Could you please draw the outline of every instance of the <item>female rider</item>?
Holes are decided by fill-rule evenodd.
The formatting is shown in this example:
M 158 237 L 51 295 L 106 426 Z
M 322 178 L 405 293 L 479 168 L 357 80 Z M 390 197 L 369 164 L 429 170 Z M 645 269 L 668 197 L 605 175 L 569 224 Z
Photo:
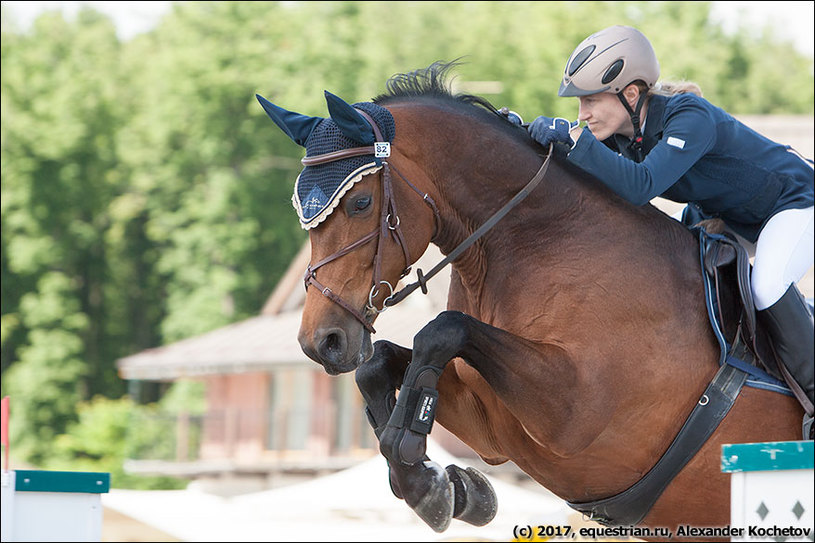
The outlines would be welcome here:
M 813 264 L 813 166 L 790 148 L 763 137 L 704 99 L 696 85 L 657 84 L 659 65 L 649 40 L 634 27 L 614 26 L 588 36 L 568 58 L 558 95 L 579 98 L 579 117 L 575 124 L 560 118 L 537 117 L 528 127 L 530 135 L 544 147 L 555 141 L 571 145 L 567 160 L 588 172 L 634 205 L 644 205 L 657 196 L 686 203 L 684 219 L 719 218 L 755 258 L 751 278 L 753 296 L 758 314 L 767 327 L 777 354 L 810 402 L 799 399 L 806 409 L 804 436 L 811 439 L 813 391 L 813 319 L 795 284 Z

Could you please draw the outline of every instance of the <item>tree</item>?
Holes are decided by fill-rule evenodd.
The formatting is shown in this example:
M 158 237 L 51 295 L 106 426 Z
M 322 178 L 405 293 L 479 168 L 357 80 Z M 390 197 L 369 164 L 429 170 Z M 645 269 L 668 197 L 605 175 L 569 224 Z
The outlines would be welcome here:
M 384 92 L 388 77 L 461 57 L 456 84 L 463 93 L 474 80 L 499 82 L 500 90 L 484 96 L 497 106 L 509 106 L 529 120 L 540 114 L 576 117 L 578 101 L 556 97 L 565 59 L 588 33 L 617 23 L 640 27 L 650 38 L 660 60 L 663 78 L 696 80 L 709 100 L 734 113 L 814 113 L 812 61 L 766 32 L 743 28 L 729 36 L 710 20 L 710 2 L 187 2 L 175 4 L 154 30 L 122 43 L 108 18 L 87 7 L 71 22 L 56 12 L 42 15 L 30 30 L 17 29 L 2 7 L 2 174 L 0 253 L 2 389 L 15 398 L 15 449 L 35 461 L 47 461 L 54 438 L 69 431 L 87 401 L 98 395 L 116 399 L 126 392 L 114 364 L 122 356 L 201 333 L 256 314 L 306 237 L 291 206 L 291 194 L 303 152 L 275 127 L 255 101 L 256 92 L 282 106 L 309 115 L 326 116 L 324 89 L 352 102 L 366 101 Z
M 4 289 L 17 304 L 4 321 L 4 337 L 26 338 L 14 351 L 19 360 L 5 373 L 2 387 L 26 398 L 14 403 L 25 428 L 17 427 L 18 444 L 31 447 L 33 457 L 46 454 L 49 435 L 61 433 L 74 417 L 74 405 L 92 389 L 103 389 L 114 395 L 122 392 L 122 384 L 109 370 L 110 352 L 106 327 L 109 300 L 105 299 L 106 263 L 104 232 L 109 224 L 107 209 L 118 184 L 115 130 L 123 118 L 116 101 L 119 44 L 110 21 L 92 10 L 82 11 L 74 25 L 53 14 L 40 17 L 29 35 L 3 35 L 2 170 Z

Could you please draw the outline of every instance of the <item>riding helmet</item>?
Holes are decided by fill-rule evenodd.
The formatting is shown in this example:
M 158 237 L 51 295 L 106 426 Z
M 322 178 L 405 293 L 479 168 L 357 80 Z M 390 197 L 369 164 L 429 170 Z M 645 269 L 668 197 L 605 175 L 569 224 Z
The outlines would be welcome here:
M 602 30 L 591 35 L 578 45 L 568 60 L 558 94 L 562 97 L 582 96 L 604 92 L 619 93 L 628 85 L 634 81 L 641 80 L 651 89 L 657 81 L 660 71 L 658 62 L 651 43 L 641 32 L 632 27 L 616 25 Z

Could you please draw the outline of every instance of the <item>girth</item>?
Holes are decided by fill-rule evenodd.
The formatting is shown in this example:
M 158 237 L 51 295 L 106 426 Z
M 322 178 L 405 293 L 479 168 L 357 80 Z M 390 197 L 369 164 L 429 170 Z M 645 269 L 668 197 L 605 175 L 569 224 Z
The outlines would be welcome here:
M 747 377 L 745 372 L 729 364 L 723 364 L 697 403 L 678 434 L 666 452 L 645 476 L 624 492 L 611 497 L 590 502 L 575 503 L 569 502 L 569 506 L 594 520 L 606 526 L 635 525 L 642 521 L 665 489 L 682 469 L 693 457 L 713 433 L 731 408 Z

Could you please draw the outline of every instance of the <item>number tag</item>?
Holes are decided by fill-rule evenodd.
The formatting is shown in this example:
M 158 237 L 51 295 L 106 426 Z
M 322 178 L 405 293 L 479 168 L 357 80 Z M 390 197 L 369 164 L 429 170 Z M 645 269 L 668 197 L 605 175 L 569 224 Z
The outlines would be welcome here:
M 375 153 L 375 157 L 380 158 L 386 158 L 390 156 L 390 142 L 375 142 L 374 145 Z

